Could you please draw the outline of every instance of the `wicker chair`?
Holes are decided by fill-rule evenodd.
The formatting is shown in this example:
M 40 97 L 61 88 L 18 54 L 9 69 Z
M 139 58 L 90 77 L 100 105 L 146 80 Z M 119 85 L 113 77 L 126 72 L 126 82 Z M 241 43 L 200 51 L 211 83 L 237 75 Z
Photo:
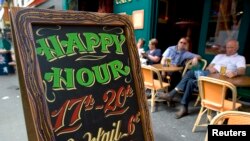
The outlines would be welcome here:
M 153 67 L 149 66 L 147 66 L 143 65 L 141 69 L 142 69 L 142 72 L 144 80 L 144 84 L 146 89 L 150 89 L 151 91 L 151 100 L 150 98 L 151 104 L 151 112 L 153 112 L 155 111 L 155 107 L 156 93 L 157 91 L 162 90 L 166 92 L 168 91 L 168 86 L 169 88 L 170 84 L 162 81 L 162 78 L 159 71 Z M 157 79 L 154 79 L 154 74 L 156 74 Z M 163 101 L 162 99 L 161 101 Z
M 203 59 L 199 59 L 198 64 L 196 65 L 192 65 L 192 60 L 187 61 L 187 63 L 185 65 L 184 69 L 182 73 L 182 77 L 185 75 L 188 70 L 197 70 L 197 69 L 201 70 L 205 70 L 205 69 L 207 65 L 207 60 Z
M 199 92 L 201 99 L 201 106 L 200 111 L 195 122 L 192 132 L 195 132 L 196 127 L 199 126 L 205 126 L 209 125 L 207 123 L 203 124 L 200 123 L 203 115 L 207 112 L 207 120 L 211 122 L 212 116 L 213 118 L 212 111 L 218 113 L 231 110 L 237 110 L 240 106 L 241 108 L 241 104 L 236 102 L 237 100 L 237 95 L 236 88 L 233 84 L 226 81 L 204 76 L 200 76 L 198 80 Z M 227 100 L 226 97 L 228 93 L 227 89 L 231 90 L 232 94 L 232 100 Z
M 212 120 L 210 124 L 213 125 L 222 125 L 220 124 L 226 125 L 224 124 L 229 125 L 250 125 L 250 114 L 249 112 L 237 111 L 226 111 L 224 112 L 223 112 L 215 116 Z M 226 122 L 223 121 L 227 120 L 226 121 Z
M 235 111 L 224 111 L 226 112 L 221 112 L 221 113 L 217 115 L 211 120 L 210 125 L 250 125 L 250 114 L 249 112 Z M 205 141 L 209 140 L 208 139 L 208 134 L 207 132 L 205 139 Z

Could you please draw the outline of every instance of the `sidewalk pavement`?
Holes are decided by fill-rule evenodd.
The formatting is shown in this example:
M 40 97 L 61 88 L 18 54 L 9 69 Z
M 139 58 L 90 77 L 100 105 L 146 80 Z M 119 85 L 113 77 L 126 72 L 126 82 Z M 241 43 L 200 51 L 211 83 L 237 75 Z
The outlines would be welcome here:
M 0 76 L 0 87 L 1 85 L 0 94 L 0 101 L 1 99 L 0 106 L 0 141 L 28 141 L 24 119 L 23 110 L 21 100 L 19 87 L 18 78 L 16 74 L 12 75 L 4 75 Z M 197 131 L 194 133 L 192 133 L 192 128 L 195 120 L 199 111 L 199 107 L 192 107 L 193 103 L 190 104 L 189 115 L 180 119 L 175 119 L 175 113 L 178 109 L 178 105 L 175 107 L 167 107 L 167 105 L 163 103 L 157 103 L 157 107 L 156 112 L 152 113 L 151 114 L 152 125 L 155 141 L 203 141 L 205 137 L 206 132 L 206 128 L 197 128 Z

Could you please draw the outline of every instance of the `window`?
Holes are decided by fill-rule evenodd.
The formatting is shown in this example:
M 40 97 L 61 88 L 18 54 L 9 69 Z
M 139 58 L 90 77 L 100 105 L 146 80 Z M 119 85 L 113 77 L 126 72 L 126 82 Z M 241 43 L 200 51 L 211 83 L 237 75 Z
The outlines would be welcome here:
M 241 18 L 243 14 L 243 0 L 212 0 L 211 8 L 210 13 L 208 27 L 206 43 L 206 54 L 213 54 L 224 53 L 225 51 L 225 44 L 227 40 L 232 39 L 238 39 L 238 35 L 241 21 Z

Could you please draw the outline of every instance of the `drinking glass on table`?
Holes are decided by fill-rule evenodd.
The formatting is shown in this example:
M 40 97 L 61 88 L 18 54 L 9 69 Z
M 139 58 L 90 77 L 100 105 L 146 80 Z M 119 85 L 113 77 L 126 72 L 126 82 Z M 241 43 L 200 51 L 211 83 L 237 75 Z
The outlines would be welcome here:
M 169 58 L 164 59 L 163 67 L 169 67 L 171 64 L 171 58 L 167 57 Z
M 171 58 L 169 57 L 167 58 L 166 59 L 166 65 L 169 66 L 171 65 Z
M 226 74 L 227 66 L 225 65 L 221 65 L 220 72 L 221 75 L 225 75 Z

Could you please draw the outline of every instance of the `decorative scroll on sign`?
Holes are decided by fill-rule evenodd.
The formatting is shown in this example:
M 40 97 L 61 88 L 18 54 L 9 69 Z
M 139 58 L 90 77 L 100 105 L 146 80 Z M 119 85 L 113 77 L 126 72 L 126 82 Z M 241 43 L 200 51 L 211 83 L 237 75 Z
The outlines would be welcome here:
M 41 10 L 43 9 L 19 9 L 13 8 L 11 11 L 11 21 L 14 34 L 15 49 L 17 53 L 17 59 L 19 76 L 28 135 L 30 141 L 38 140 L 45 141 L 153 141 L 153 138 L 145 96 L 143 94 L 144 87 L 136 50 L 133 33 L 133 28 L 128 20 L 125 16 L 110 14 L 101 14 L 84 12 Z

